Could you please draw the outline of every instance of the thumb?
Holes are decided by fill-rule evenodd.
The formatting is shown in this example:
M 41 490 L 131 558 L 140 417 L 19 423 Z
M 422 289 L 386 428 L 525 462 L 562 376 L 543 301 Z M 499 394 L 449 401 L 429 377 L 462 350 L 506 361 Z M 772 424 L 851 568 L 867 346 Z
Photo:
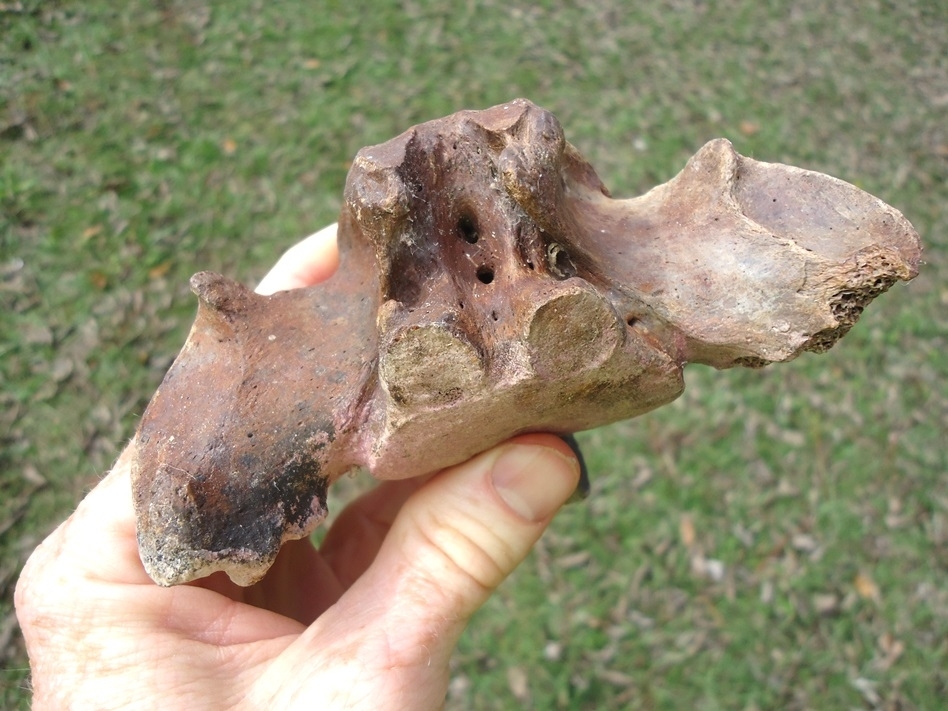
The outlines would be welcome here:
M 566 443 L 553 435 L 524 435 L 438 474 L 410 497 L 402 507 L 372 566 L 357 584 L 369 585 L 382 613 L 390 644 L 396 640 L 407 657 L 424 654 L 428 662 L 446 664 L 466 623 L 499 584 L 520 564 L 555 515 L 579 484 L 579 464 Z

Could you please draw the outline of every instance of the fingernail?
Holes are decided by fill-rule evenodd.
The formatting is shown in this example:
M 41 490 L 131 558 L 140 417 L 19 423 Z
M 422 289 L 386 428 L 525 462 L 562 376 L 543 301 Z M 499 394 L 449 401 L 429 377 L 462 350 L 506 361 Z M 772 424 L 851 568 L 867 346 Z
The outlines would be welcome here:
M 500 496 L 511 508 L 528 521 L 539 522 L 551 516 L 569 497 L 576 488 L 579 472 L 576 461 L 548 447 L 533 445 L 510 445 L 500 454 L 492 469 L 493 485 Z

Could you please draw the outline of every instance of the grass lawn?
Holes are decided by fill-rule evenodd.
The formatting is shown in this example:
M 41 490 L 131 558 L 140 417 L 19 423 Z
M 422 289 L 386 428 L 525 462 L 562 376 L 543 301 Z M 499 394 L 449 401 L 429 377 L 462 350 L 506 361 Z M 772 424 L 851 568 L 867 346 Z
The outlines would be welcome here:
M 948 699 L 948 286 L 945 262 L 948 251 L 948 4 L 936 0 L 796 2 L 666 0 L 662 2 L 341 1 L 0 1 L 0 534 L 0 708 L 28 708 L 28 668 L 12 609 L 12 589 L 24 558 L 112 462 L 182 342 L 196 307 L 186 281 L 195 270 L 214 269 L 252 284 L 293 241 L 336 219 L 348 163 L 359 147 L 385 141 L 414 123 L 523 96 L 552 111 L 616 196 L 633 196 L 673 176 L 706 140 L 725 135 L 744 155 L 820 170 L 857 184 L 903 211 L 923 236 L 927 263 L 914 283 L 893 287 L 833 351 L 757 371 L 690 369 L 684 396 L 649 416 L 580 435 L 594 476 L 591 499 L 563 511 L 528 561 L 482 610 L 463 638 L 454 663 L 449 709 L 937 709 Z

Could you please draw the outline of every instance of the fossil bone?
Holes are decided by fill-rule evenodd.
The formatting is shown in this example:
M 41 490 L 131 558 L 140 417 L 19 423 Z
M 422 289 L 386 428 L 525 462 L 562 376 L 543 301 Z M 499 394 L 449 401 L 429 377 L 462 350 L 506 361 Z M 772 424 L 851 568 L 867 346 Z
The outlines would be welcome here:
M 414 127 L 395 139 L 359 151 L 348 177 L 339 224 L 340 268 L 329 282 L 263 297 L 219 275 L 203 272 L 191 278 L 200 306 L 189 338 L 143 416 L 134 444 L 133 482 L 141 557 L 150 576 L 161 585 L 176 585 L 221 569 L 242 586 L 262 578 L 284 541 L 308 535 L 325 515 L 325 491 L 334 480 L 355 467 L 365 467 L 378 479 L 406 478 L 452 465 L 520 432 L 570 433 L 638 415 L 675 399 L 683 389 L 682 368 L 687 363 L 754 367 L 826 350 L 852 326 L 867 303 L 898 280 L 915 276 L 922 252 L 916 232 L 898 211 L 851 185 L 815 172 L 742 158 L 724 138 L 706 144 L 674 179 L 635 199 L 613 200 L 591 167 L 567 141 L 553 115 L 519 99 L 484 111 L 466 111 Z

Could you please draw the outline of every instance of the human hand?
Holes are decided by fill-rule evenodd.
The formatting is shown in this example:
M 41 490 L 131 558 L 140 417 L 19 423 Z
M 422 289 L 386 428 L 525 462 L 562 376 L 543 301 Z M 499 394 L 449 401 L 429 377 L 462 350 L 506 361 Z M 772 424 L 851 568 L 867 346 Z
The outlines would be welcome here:
M 426 479 L 383 482 L 341 512 L 318 552 L 308 539 L 286 543 L 264 580 L 248 588 L 235 587 L 221 572 L 188 585 L 161 589 L 147 577 L 138 555 L 127 449 L 107 476 L 30 557 L 18 582 L 15 600 L 33 671 L 34 709 L 95 708 L 236 708 L 425 709 L 441 707 L 447 691 L 449 658 L 469 618 L 524 557 L 577 485 L 580 468 L 566 443 L 551 435 L 523 435 Z M 334 225 L 291 248 L 257 287 L 261 294 L 308 285 L 329 277 L 337 263 Z

